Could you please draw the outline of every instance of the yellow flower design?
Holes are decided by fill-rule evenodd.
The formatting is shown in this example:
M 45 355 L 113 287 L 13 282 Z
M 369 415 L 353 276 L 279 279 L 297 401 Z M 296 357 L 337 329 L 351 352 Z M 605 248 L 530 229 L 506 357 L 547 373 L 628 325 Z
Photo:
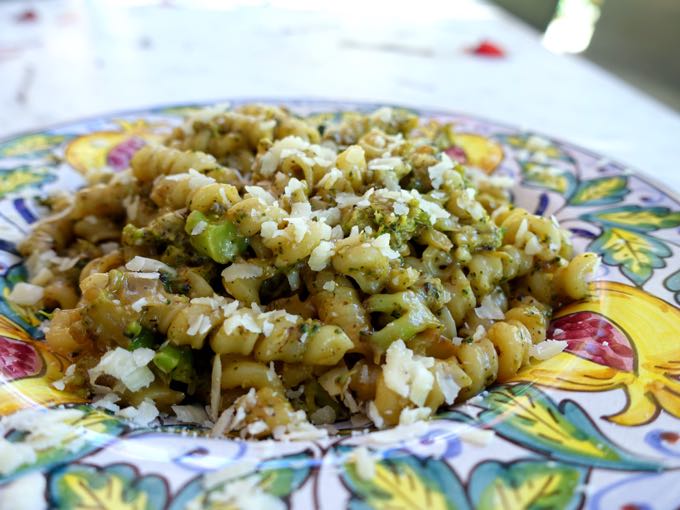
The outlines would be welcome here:
M 59 391 L 52 386 L 52 382 L 62 377 L 63 372 L 69 362 L 65 359 L 52 353 L 43 342 L 35 341 L 19 326 L 4 316 L 0 315 L 0 352 L 2 356 L 0 363 L 0 415 L 6 415 L 23 408 L 39 405 L 46 406 L 67 403 L 79 403 L 84 401 L 81 397 L 65 392 Z
M 621 388 L 626 392 L 627 404 L 623 409 L 606 418 L 613 422 L 625 426 L 639 426 L 653 421 L 662 409 L 673 416 L 680 418 L 680 382 L 676 378 L 680 373 L 680 310 L 662 300 L 634 287 L 615 282 L 600 281 L 591 284 L 590 296 L 559 311 L 553 322 L 551 337 L 568 341 L 569 345 L 566 352 L 530 368 L 519 375 L 519 379 L 570 391 L 601 392 Z
M 67 162 L 78 171 L 85 173 L 89 170 L 109 167 L 115 170 L 122 170 L 127 167 L 134 152 L 147 142 L 160 142 L 162 129 L 167 129 L 168 125 L 158 124 L 153 124 L 141 119 L 133 122 L 121 120 L 117 122 L 121 128 L 119 131 L 101 131 L 88 134 L 79 137 L 70 142 L 66 148 L 65 154 Z
M 467 133 L 456 133 L 452 135 L 451 140 L 455 147 L 461 148 L 465 156 L 465 160 L 469 165 L 474 166 L 483 170 L 489 174 L 493 173 L 503 160 L 504 155 L 501 145 L 492 139 L 477 134 Z

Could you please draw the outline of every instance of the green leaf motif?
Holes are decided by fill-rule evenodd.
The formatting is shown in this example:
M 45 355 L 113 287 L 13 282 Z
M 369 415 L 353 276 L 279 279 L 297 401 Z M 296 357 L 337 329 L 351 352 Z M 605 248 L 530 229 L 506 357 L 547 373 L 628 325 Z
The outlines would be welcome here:
M 557 404 L 545 393 L 530 384 L 519 384 L 514 386 L 492 390 L 480 405 L 485 409 L 478 417 L 481 422 L 494 429 L 497 434 L 524 447 L 538 452 L 555 460 L 588 467 L 598 467 L 606 469 L 652 471 L 660 470 L 662 466 L 656 462 L 638 456 L 625 450 L 603 435 L 583 409 L 576 402 L 566 399 Z
M 671 256 L 672 252 L 665 243 L 644 233 L 620 228 L 606 228 L 599 237 L 594 240 L 589 246 L 589 250 L 601 254 L 605 263 L 614 266 L 620 266 L 623 274 L 637 285 L 643 285 L 652 275 L 654 269 L 665 267 L 663 259 Z
M 462 483 L 458 477 L 445 462 L 434 458 L 419 459 L 404 451 L 403 456 L 386 458 L 375 462 L 375 475 L 368 480 L 360 476 L 353 462 L 346 462 L 343 466 L 342 479 L 353 494 L 348 507 L 352 510 L 384 509 L 405 510 L 469 510 L 470 508 Z
M 581 215 L 581 219 L 588 222 L 599 224 L 603 226 L 619 227 L 640 232 L 647 232 L 680 226 L 680 211 L 672 211 L 666 207 L 642 207 L 638 205 L 627 205 L 619 207 L 607 209 L 587 214 Z
M 12 169 L 0 171 L 0 199 L 5 198 L 8 194 L 13 193 L 26 188 L 37 187 L 52 181 L 56 180 L 55 170 L 47 167 L 33 168 L 29 166 L 23 166 Z
M 73 408 L 85 410 L 85 414 L 69 424 L 75 428 L 81 428 L 85 432 L 65 438 L 60 444 L 38 452 L 35 462 L 19 466 L 16 470 L 0 476 L 0 483 L 13 479 L 30 472 L 38 470 L 46 471 L 57 465 L 72 462 L 116 440 L 115 437 L 123 433 L 127 428 L 120 419 L 111 416 L 103 411 L 93 409 L 88 406 L 77 406 Z M 10 442 L 21 443 L 26 434 L 14 431 L 6 437 Z
M 163 479 L 155 475 L 140 476 L 136 468 L 126 464 L 113 464 L 103 468 L 85 464 L 71 464 L 58 469 L 51 473 L 49 486 L 50 508 L 68 510 L 160 510 L 164 508 L 167 500 L 167 485 Z
M 217 483 L 206 489 L 202 475 L 195 478 L 184 487 L 171 502 L 168 510 L 182 510 L 190 506 L 207 510 L 221 510 L 225 508 L 235 508 L 236 501 L 225 500 L 225 494 L 242 495 L 249 493 L 253 496 L 257 494 L 262 505 L 268 504 L 275 507 L 286 507 L 285 499 L 305 483 L 310 474 L 312 457 L 310 453 L 305 452 L 300 454 L 291 455 L 265 461 L 259 464 L 255 470 L 242 476 Z
M 664 285 L 669 291 L 674 292 L 674 298 L 676 302 L 680 303 L 680 270 L 668 276 L 664 281 Z
M 63 135 L 49 135 L 41 133 L 37 134 L 26 135 L 0 144 L 0 157 L 14 157 L 37 156 L 41 155 L 57 147 L 70 137 Z
M 573 163 L 573 158 L 553 142 L 540 136 L 530 133 L 526 133 L 519 135 L 502 135 L 497 137 L 500 141 L 516 150 L 516 156 L 519 161 L 524 162 L 530 161 L 543 162 L 547 160 L 555 160 Z
M 576 190 L 568 202 L 572 205 L 585 206 L 603 205 L 618 202 L 630 192 L 627 186 L 628 179 L 624 176 L 614 176 L 612 177 L 605 177 L 587 180 L 580 182 Z
M 557 192 L 566 197 L 570 197 L 576 186 L 576 179 L 572 172 L 549 165 L 530 162 L 522 164 L 522 168 L 523 182 L 527 185 Z
M 503 508 L 518 510 L 574 510 L 580 507 L 584 498 L 583 493 L 577 490 L 584 482 L 588 473 L 587 469 L 549 461 L 533 459 L 516 461 L 506 465 L 493 461 L 484 462 L 474 469 L 470 478 L 468 489 L 472 505 L 479 510 L 493 510 Z

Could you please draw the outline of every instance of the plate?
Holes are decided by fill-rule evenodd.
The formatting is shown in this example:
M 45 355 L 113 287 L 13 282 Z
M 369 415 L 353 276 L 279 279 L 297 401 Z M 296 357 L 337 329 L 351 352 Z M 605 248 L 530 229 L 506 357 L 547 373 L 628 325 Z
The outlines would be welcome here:
M 0 364 L 0 415 L 31 406 L 65 406 L 81 410 L 73 420 L 82 433 L 39 453 L 33 461 L 8 470 L 0 454 L 0 508 L 16 507 L 16 497 L 37 507 L 127 509 L 233 508 L 227 502 L 261 498 L 247 508 L 399 509 L 544 508 L 558 509 L 675 508 L 680 502 L 680 309 L 680 203 L 672 194 L 622 165 L 571 144 L 468 115 L 413 110 L 421 116 L 455 123 L 457 135 L 451 154 L 487 172 L 517 178 L 513 196 L 519 205 L 538 214 L 553 215 L 573 233 L 576 250 L 600 252 L 604 262 L 587 298 L 556 311 L 551 335 L 569 341 L 568 351 L 527 369 L 510 383 L 494 387 L 466 403 L 439 413 L 436 420 L 390 431 L 344 434 L 324 441 L 277 442 L 210 439 L 204 429 L 166 422 L 155 428 L 137 428 L 51 386 L 69 363 L 46 349 L 39 332 L 40 316 L 27 315 L 3 299 L 26 276 L 14 246 L 42 213 L 36 199 L 51 191 L 79 187 L 84 168 L 109 167 L 114 171 L 124 170 L 135 151 L 148 141 L 159 139 L 198 105 L 180 105 L 93 118 L 0 141 Z M 274 101 L 302 114 L 340 116 L 346 111 L 367 111 L 377 105 L 320 101 Z M 5 439 L 21 443 L 22 435 L 9 432 Z M 368 452 L 371 462 L 357 461 Z

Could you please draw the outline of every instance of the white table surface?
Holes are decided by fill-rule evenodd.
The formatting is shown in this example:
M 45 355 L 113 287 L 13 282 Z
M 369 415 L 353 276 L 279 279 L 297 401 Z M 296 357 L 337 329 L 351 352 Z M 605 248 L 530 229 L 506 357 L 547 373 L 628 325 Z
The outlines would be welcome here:
M 336 3 L 309 0 L 224 2 L 215 0 L 163 2 L 113 0 L 96 2 L 67 0 L 46 2 L 0 2 L 0 136 L 90 115 L 162 104 L 246 97 L 353 99 L 447 109 L 480 115 L 577 143 L 648 174 L 680 191 L 680 115 L 578 57 L 553 55 L 541 46 L 539 35 L 496 8 L 477 2 L 420 0 L 416 2 L 384 2 L 348 0 Z M 464 49 L 487 37 L 507 48 L 508 58 L 487 59 L 467 54 Z M 16 16 L 29 7 L 38 14 L 35 22 L 17 22 Z

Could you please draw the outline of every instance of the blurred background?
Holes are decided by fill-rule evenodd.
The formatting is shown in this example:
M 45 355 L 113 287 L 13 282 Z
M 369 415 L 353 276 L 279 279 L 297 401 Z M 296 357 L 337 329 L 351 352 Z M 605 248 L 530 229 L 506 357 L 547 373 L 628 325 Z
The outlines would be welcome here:
M 524 21 L 543 34 L 543 44 L 549 49 L 556 52 L 578 53 L 679 111 L 680 105 L 680 0 L 493 0 L 496 4 Z

